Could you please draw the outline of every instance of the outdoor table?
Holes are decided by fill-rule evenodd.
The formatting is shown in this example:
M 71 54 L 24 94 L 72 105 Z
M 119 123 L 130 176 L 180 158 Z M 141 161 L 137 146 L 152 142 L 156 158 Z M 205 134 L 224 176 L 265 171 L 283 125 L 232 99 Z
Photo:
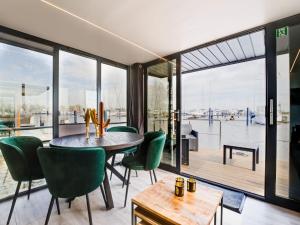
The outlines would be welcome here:
M 111 209 L 114 207 L 109 180 L 107 174 L 107 169 L 110 169 L 117 177 L 123 181 L 124 177 L 110 164 L 108 162 L 111 157 L 115 154 L 122 152 L 122 149 L 130 147 L 136 146 L 142 143 L 144 139 L 143 135 L 135 134 L 137 133 L 121 132 L 107 132 L 103 137 L 99 138 L 95 138 L 92 134 L 88 140 L 85 134 L 81 134 L 66 136 L 54 139 L 50 141 L 49 145 L 52 147 L 57 147 L 64 148 L 68 147 L 75 148 L 88 148 L 101 147 L 105 149 L 106 153 L 106 165 L 104 182 L 104 186 L 106 198 L 106 205 L 107 209 Z

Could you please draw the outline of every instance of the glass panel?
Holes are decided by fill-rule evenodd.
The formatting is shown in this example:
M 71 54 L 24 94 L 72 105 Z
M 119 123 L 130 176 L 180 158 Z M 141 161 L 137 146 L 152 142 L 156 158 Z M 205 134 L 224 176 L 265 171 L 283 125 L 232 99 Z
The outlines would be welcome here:
M 237 60 L 230 48 L 228 44 L 226 43 L 228 42 L 220 42 L 222 43 L 218 43 L 217 45 L 226 56 L 230 62 Z
M 52 139 L 52 78 L 53 58 L 49 55 L 2 43 L 0 43 L 0 138 L 11 136 L 18 136 L 22 135 L 29 136 L 35 136 L 44 141 Z M 0 199 L 13 194 L 17 183 L 11 177 L 0 151 Z M 33 181 L 32 187 L 39 186 L 45 184 L 44 180 Z M 21 191 L 28 189 L 28 182 L 21 186 Z
M 260 56 L 265 54 L 265 39 L 264 41 L 265 35 L 265 31 L 263 30 L 253 33 L 251 33 L 250 36 L 252 40 L 254 49 L 255 49 L 255 54 L 256 56 Z
M 247 58 L 250 58 L 255 56 L 254 53 L 253 44 L 251 42 L 250 37 L 249 35 L 245 35 L 243 36 L 238 38 L 241 44 L 243 50 Z
M 107 117 L 111 119 L 111 123 L 123 123 L 123 125 L 126 125 L 127 119 L 127 70 L 112 66 L 104 64 L 102 64 L 101 69 L 101 98 L 104 103 L 106 112 L 107 112 Z
M 208 47 L 209 49 L 212 53 L 213 54 L 215 55 L 219 62 L 220 61 L 222 63 L 227 63 L 228 61 L 222 53 L 218 48 L 217 45 L 213 45 Z
M 176 167 L 176 125 L 174 117 L 175 112 L 176 108 L 176 60 L 172 61 L 163 63 L 148 67 L 147 72 L 148 77 L 147 92 L 147 120 L 148 122 L 147 127 L 148 127 L 147 131 L 157 131 L 162 130 L 167 134 L 167 138 L 162 159 L 162 163 L 170 165 Z
M 203 55 L 203 56 L 207 58 L 207 60 L 208 60 L 215 65 L 220 64 L 220 63 L 216 57 L 207 49 L 209 48 L 203 48 L 199 50 Z
M 245 59 L 245 56 L 240 46 L 237 38 L 229 40 L 227 42 L 229 45 L 231 49 L 234 53 L 234 54 L 237 58 L 239 60 Z
M 212 66 L 213 65 L 208 59 L 204 57 L 205 56 L 198 51 L 200 50 L 196 50 L 191 53 L 196 56 L 198 58 L 204 63 L 205 63 L 206 66 Z
M 276 47 L 277 45 L 277 149 L 276 180 L 276 195 L 287 198 L 299 201 L 300 199 L 300 146 L 299 142 L 300 138 L 300 94 L 299 96 L 300 90 L 300 59 L 300 25 L 295 26 L 284 27 L 277 30 Z
M 265 71 L 265 59 L 256 60 L 190 73 L 181 74 L 182 98 L 182 117 L 181 121 L 182 149 L 182 164 L 181 168 L 182 172 L 196 176 L 232 187 L 240 189 L 260 195 L 264 195 L 265 163 L 265 98 L 266 94 Z M 228 148 L 225 166 L 224 164 L 224 145 L 231 145 L 236 147 L 232 152 L 232 159 L 230 156 Z M 250 152 L 239 150 L 236 148 L 240 148 L 248 149 Z M 254 161 L 252 152 L 255 152 L 256 159 Z M 257 158 L 257 148 L 259 148 L 259 158 Z M 253 163 L 255 167 L 253 170 Z
M 204 67 L 207 66 L 202 62 L 194 55 L 192 54 L 194 53 L 188 53 L 186 54 L 185 55 L 185 56 L 188 60 L 189 61 L 193 62 L 193 66 L 194 65 L 197 67 L 195 68 Z
M 83 108 L 97 108 L 97 93 L 96 89 L 97 83 L 97 60 L 77 55 L 64 51 L 60 51 L 59 54 L 59 121 L 60 125 L 65 124 L 84 124 L 83 115 Z M 61 133 L 60 131 L 60 137 L 68 133 Z

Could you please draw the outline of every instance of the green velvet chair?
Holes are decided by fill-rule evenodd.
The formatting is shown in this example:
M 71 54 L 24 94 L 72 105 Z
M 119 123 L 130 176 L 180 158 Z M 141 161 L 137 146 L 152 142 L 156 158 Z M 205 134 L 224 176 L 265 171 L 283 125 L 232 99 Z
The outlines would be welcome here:
M 105 174 L 105 162 L 106 154 L 104 148 L 59 148 L 51 147 L 49 148 L 38 148 L 38 155 L 45 178 L 50 192 L 52 196 L 49 207 L 45 223 L 47 225 L 49 221 L 50 215 L 53 207 L 54 199 L 63 198 L 72 199 L 84 195 L 86 196 L 89 224 L 92 225 L 92 218 L 88 194 L 100 187 L 105 203 L 106 199 L 104 195 L 102 185 Z
M 151 172 L 152 170 L 155 182 L 157 182 L 157 178 L 155 173 L 155 169 L 159 166 L 161 160 L 166 139 L 166 135 L 163 132 L 159 131 L 157 132 L 151 132 L 145 133 L 143 142 L 141 146 L 138 150 L 135 155 L 130 155 L 123 158 L 122 164 L 125 168 L 124 180 L 123 185 L 124 186 L 126 178 L 127 172 L 128 171 L 127 185 L 126 189 L 124 207 L 126 207 L 127 198 L 130 181 L 130 176 L 131 170 L 140 170 L 149 171 L 152 185 L 153 181 Z
M 107 132 L 123 132 L 138 133 L 138 130 L 136 128 L 128 126 L 114 126 L 116 127 L 111 127 L 107 129 Z M 131 148 L 127 148 L 120 150 L 122 151 L 117 153 L 122 154 L 124 154 L 124 156 L 131 155 L 135 155 L 133 154 L 137 151 L 137 147 L 129 147 Z M 112 166 L 116 165 L 115 164 L 115 161 L 116 155 L 115 153 L 112 157 Z M 111 171 L 110 178 L 111 179 L 112 179 L 112 175 L 113 173 Z M 137 173 L 136 171 L 136 175 L 137 177 Z
M 14 137 L 4 138 L 0 140 L 0 148 L 5 161 L 7 165 L 9 171 L 13 179 L 18 182 L 17 186 L 7 221 L 7 224 L 9 224 L 19 192 L 20 188 L 22 182 L 29 182 L 28 195 L 28 200 L 30 197 L 31 184 L 33 180 L 43 179 L 44 177 L 38 158 L 37 153 L 37 148 L 42 147 L 43 145 L 42 141 L 35 137 L 23 136 Z

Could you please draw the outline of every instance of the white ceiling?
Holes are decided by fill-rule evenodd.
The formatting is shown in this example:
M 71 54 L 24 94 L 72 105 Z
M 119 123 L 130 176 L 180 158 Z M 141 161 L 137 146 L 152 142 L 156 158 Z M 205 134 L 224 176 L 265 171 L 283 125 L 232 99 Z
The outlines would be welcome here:
M 289 16 L 294 15 L 300 12 L 300 0 L 294 0 L 191 0 L 187 1 L 177 0 L 60 0 L 47 0 L 50 2 L 78 16 L 106 29 L 123 38 L 121 39 L 46 4 L 39 0 L 0 0 L 0 25 L 5 26 L 56 42 L 114 60 L 128 65 L 137 62 L 146 62 L 156 58 L 155 54 L 163 56 L 173 53 L 247 29 Z M 122 39 L 126 39 L 137 45 L 133 45 Z M 155 53 L 150 55 L 149 51 Z

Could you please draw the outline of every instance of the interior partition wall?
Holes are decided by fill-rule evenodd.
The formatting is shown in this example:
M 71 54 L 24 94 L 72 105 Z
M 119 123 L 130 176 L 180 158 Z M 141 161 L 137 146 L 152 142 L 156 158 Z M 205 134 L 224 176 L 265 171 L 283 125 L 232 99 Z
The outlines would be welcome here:
M 29 135 L 35 136 L 43 140 L 46 146 L 52 138 L 65 135 L 84 132 L 83 109 L 88 107 L 97 108 L 99 101 L 103 99 L 107 112 L 106 116 L 112 120 L 112 125 L 127 125 L 127 89 L 128 66 L 105 58 L 30 35 L 4 27 L 0 25 L 0 87 L 0 139 L 10 136 Z M 0 202 L 12 197 L 16 184 L 10 176 L 2 155 L 0 153 Z M 45 181 L 41 180 L 32 184 L 32 192 L 44 187 Z M 26 194 L 28 185 L 26 183 L 22 188 L 22 194 Z M 116 99 L 109 95 L 111 89 Z

